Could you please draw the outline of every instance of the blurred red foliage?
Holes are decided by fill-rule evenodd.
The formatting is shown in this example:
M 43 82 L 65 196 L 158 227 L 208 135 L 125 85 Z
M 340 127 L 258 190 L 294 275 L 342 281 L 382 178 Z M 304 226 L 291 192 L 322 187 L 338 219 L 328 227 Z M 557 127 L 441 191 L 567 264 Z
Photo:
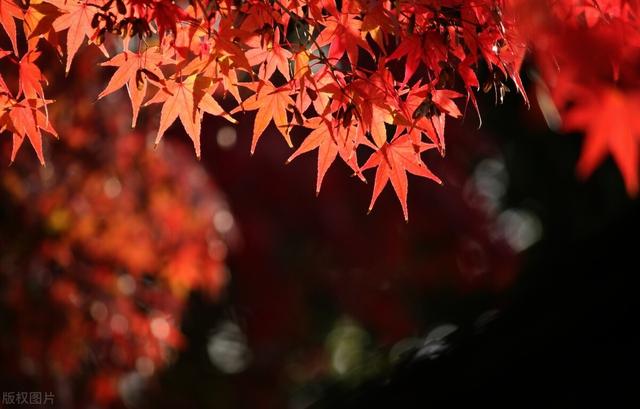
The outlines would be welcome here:
M 640 61 L 640 29 L 637 18 L 640 5 L 637 1 L 617 0 L 566 0 L 552 3 L 521 0 L 514 0 L 516 12 L 521 14 L 519 28 L 525 37 L 529 38 L 535 61 L 540 73 L 536 80 L 540 104 L 549 124 L 556 129 L 585 132 L 585 139 L 577 170 L 580 176 L 587 177 L 599 166 L 608 155 L 612 156 L 624 179 L 628 193 L 634 197 L 638 192 L 640 128 L 636 113 L 640 107 L 640 74 L 637 68 Z
M 118 396 L 118 381 L 133 370 L 147 377 L 168 363 L 183 343 L 180 322 L 187 297 L 197 289 L 215 300 L 224 287 L 227 277 L 224 261 L 227 251 L 224 235 L 214 228 L 213 219 L 218 212 L 229 212 L 216 187 L 189 151 L 170 142 L 155 151 L 150 150 L 142 133 L 125 131 L 128 120 L 121 110 L 68 117 L 62 107 L 84 97 L 77 86 L 74 98 L 64 98 L 51 113 L 68 136 L 45 167 L 40 170 L 24 159 L 3 172 L 0 180 L 14 219 L 22 225 L 14 231 L 5 225 L 1 234 L 0 278 L 3 283 L 0 303 L 10 319 L 10 344 L 0 348 L 4 370 L 29 376 L 44 385 L 53 380 L 88 382 L 86 391 L 77 385 L 72 388 L 76 394 L 86 393 L 91 401 L 106 405 Z M 109 129 L 99 129 L 103 120 Z

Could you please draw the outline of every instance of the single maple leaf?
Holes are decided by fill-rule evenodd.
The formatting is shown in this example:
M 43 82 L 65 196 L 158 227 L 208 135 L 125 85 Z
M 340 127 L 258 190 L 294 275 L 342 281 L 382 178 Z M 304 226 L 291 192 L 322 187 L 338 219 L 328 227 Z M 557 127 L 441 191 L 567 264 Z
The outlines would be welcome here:
M 202 116 L 201 111 L 197 110 L 194 101 L 194 90 L 197 75 L 194 74 L 184 79 L 170 79 L 165 82 L 166 87 L 160 90 L 155 98 L 147 102 L 147 104 L 159 102 L 163 102 L 159 126 L 155 142 L 157 145 L 168 128 L 179 118 L 186 132 L 192 140 L 197 157 L 200 158 L 201 154 L 200 147 L 200 136 Z
M 407 135 L 403 135 L 396 138 L 390 143 L 383 145 L 380 149 L 373 153 L 366 163 L 361 167 L 361 170 L 377 167 L 375 180 L 372 198 L 369 207 L 369 212 L 371 211 L 379 195 L 386 185 L 388 181 L 390 181 L 401 204 L 405 220 L 408 221 L 407 195 L 408 195 L 408 181 L 406 172 L 433 180 L 438 183 L 442 184 L 441 180 L 429 170 L 415 150 L 411 138 Z M 421 143 L 419 149 L 420 153 L 436 147 L 436 144 Z
M 34 63 L 42 53 L 35 51 L 28 51 L 21 59 L 19 63 L 19 85 L 18 98 L 22 95 L 29 99 L 44 99 L 44 91 L 42 86 L 42 82 L 46 83 L 46 79 L 43 75 L 39 67 Z
M 74 56 L 87 37 L 91 39 L 96 30 L 91 26 L 91 22 L 95 14 L 101 10 L 93 4 L 87 1 L 67 0 L 48 1 L 54 4 L 64 13 L 53 22 L 53 26 L 56 32 L 67 30 L 67 56 L 65 72 L 69 72 Z M 102 5 L 99 0 L 96 4 Z
M 288 82 L 290 78 L 289 62 L 292 58 L 292 53 L 280 46 L 280 30 L 276 28 L 272 41 L 268 44 L 257 44 L 261 46 L 247 50 L 246 55 L 250 65 L 254 66 L 260 64 L 260 78 L 268 81 L 277 69 L 285 78 Z M 257 43 L 261 42 L 259 37 L 254 37 Z
M 146 102 L 144 106 L 156 103 L 163 103 L 158 131 L 155 143 L 158 144 L 169 126 L 179 118 L 185 130 L 193 142 L 197 158 L 201 156 L 200 141 L 201 124 L 204 112 L 223 117 L 233 123 L 237 123 L 213 98 L 210 92 L 212 88 L 212 79 L 198 74 L 193 74 L 185 78 L 171 79 L 165 80 L 165 86 L 158 91 L 155 96 Z
M 142 52 L 123 51 L 107 61 L 99 65 L 106 66 L 118 67 L 112 76 L 104 90 L 99 94 L 98 99 L 102 98 L 114 92 L 122 87 L 133 78 L 134 80 L 138 71 L 147 70 L 158 77 L 163 79 L 164 75 L 159 68 L 163 60 L 163 55 L 159 52 L 158 47 L 151 47 Z
M 288 87 L 275 87 L 270 81 L 264 81 L 256 85 L 255 83 L 238 85 L 249 88 L 256 92 L 246 100 L 241 105 L 231 112 L 233 114 L 243 108 L 248 111 L 254 110 L 258 110 L 255 120 L 252 135 L 251 154 L 253 154 L 258 141 L 267 127 L 272 121 L 287 143 L 291 147 L 293 146 L 289 134 L 289 122 L 287 116 L 288 107 L 294 105 L 294 101 L 289 95 L 291 91 Z
M 23 99 L 12 106 L 8 116 L 10 121 L 6 126 L 13 134 L 13 144 L 11 156 L 11 163 L 15 160 L 16 155 L 26 136 L 34 149 L 41 164 L 45 165 L 42 143 L 42 135 L 40 130 L 44 130 L 57 138 L 57 134 L 51 125 L 46 115 L 38 109 L 51 101 L 47 101 L 30 99 Z
M 624 93 L 614 88 L 608 88 L 599 92 L 600 96 L 579 101 L 564 117 L 564 130 L 581 130 L 585 132 L 585 139 L 577 169 L 580 176 L 587 177 L 598 167 L 608 154 L 611 154 L 623 177 L 627 191 L 632 196 L 637 196 L 639 188 L 638 166 L 640 165 L 638 152 L 640 141 L 640 120 L 636 112 L 640 106 L 640 93 Z
M 331 124 L 327 121 L 320 118 L 313 118 L 314 121 L 310 121 L 310 125 L 314 127 L 311 133 L 305 139 L 298 149 L 287 159 L 287 164 L 301 154 L 308 152 L 317 148 L 318 150 L 317 177 L 316 186 L 316 194 L 319 194 L 323 179 L 328 169 L 337 157 L 339 148 L 333 135 L 334 132 L 331 128 Z
M 358 19 L 359 14 L 345 12 L 340 14 L 340 18 L 331 17 L 327 18 L 323 23 L 325 27 L 320 33 L 315 41 L 317 45 L 321 47 L 329 44 L 329 49 L 327 57 L 331 64 L 336 64 L 344 54 L 346 52 L 349 60 L 355 68 L 358 64 L 358 59 L 359 47 L 366 51 L 371 55 L 374 54 L 369 45 L 362 37 L 361 30 L 362 24 L 362 20 Z
M 300 155 L 311 151 L 318 148 L 317 174 L 316 187 L 316 194 L 319 194 L 324 177 L 327 171 L 339 153 L 342 158 L 360 178 L 365 181 L 358 166 L 353 144 L 354 139 L 349 134 L 350 131 L 355 136 L 357 131 L 354 127 L 345 128 L 338 124 L 333 124 L 329 121 L 320 117 L 316 117 L 307 121 L 304 126 L 312 129 L 311 133 L 309 134 L 298 148 L 287 160 L 287 164 Z
M 164 75 L 160 67 L 163 57 L 159 51 L 158 47 L 150 47 L 142 52 L 136 52 L 124 51 L 105 62 L 101 63 L 102 66 L 111 66 L 118 67 L 111 78 L 105 89 L 99 94 L 98 100 L 110 94 L 124 86 L 126 86 L 132 106 L 133 113 L 132 118 L 132 128 L 136 123 L 140 107 L 146 94 L 147 84 L 147 79 L 151 76 L 158 82 L 164 80 Z

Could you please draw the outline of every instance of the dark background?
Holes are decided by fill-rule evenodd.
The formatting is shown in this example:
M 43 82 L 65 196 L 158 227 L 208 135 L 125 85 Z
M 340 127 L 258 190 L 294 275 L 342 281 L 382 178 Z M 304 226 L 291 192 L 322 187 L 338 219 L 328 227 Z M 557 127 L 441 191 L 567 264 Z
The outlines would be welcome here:
M 432 278 L 418 295 L 414 294 L 418 318 L 399 329 L 387 324 L 388 333 L 378 333 L 373 349 L 384 355 L 394 341 L 407 333 L 424 337 L 430 329 L 444 322 L 455 324 L 459 329 L 447 338 L 445 352 L 435 358 L 417 357 L 416 350 L 409 350 L 404 359 L 360 383 L 322 377 L 288 390 L 287 406 L 297 407 L 300 394 L 317 408 L 422 407 L 459 407 L 466 405 L 525 407 L 634 407 L 638 357 L 635 325 L 638 311 L 636 249 L 639 218 L 638 201 L 628 198 L 616 167 L 610 159 L 587 181 L 578 180 L 574 169 L 580 150 L 580 135 L 557 134 L 548 130 L 535 104 L 529 111 L 513 94 L 502 107 L 492 107 L 490 96 L 483 99 L 484 126 L 477 132 L 472 114 L 462 124 L 449 124 L 449 160 L 455 161 L 454 170 L 434 156 L 435 167 L 453 178 L 470 173 L 470 168 L 485 155 L 502 158 L 510 181 L 502 206 L 531 209 L 543 225 L 541 240 L 520 255 L 512 276 L 491 271 L 488 278 L 470 282 L 456 275 Z M 263 142 L 254 159 L 244 162 L 248 144 L 245 139 L 237 151 L 221 153 L 205 141 L 205 155 L 214 158 L 207 164 L 226 193 L 241 225 L 247 248 L 260 247 L 264 252 L 232 254 L 228 262 L 234 275 L 228 306 L 211 308 L 221 317 L 232 311 L 249 327 L 249 344 L 261 305 L 255 298 L 266 297 L 265 306 L 276 302 L 289 291 L 272 282 L 272 275 L 296 270 L 282 281 L 294 286 L 303 286 L 303 296 L 333 297 L 336 293 L 321 286 L 309 291 L 307 280 L 322 274 L 322 261 L 297 260 L 302 245 L 332 256 L 350 247 L 356 260 L 344 257 L 331 266 L 344 272 L 347 266 L 364 262 L 357 257 L 376 258 L 384 251 L 365 247 L 369 235 L 389 235 L 409 247 L 420 241 L 421 234 L 439 234 L 445 243 L 448 229 L 455 232 L 466 216 L 450 209 L 458 201 L 447 196 L 459 186 L 439 188 L 413 178 L 409 197 L 410 222 L 405 225 L 390 190 L 386 190 L 372 215 L 364 216 L 369 187 L 352 182 L 334 168 L 329 173 L 319 199 L 311 196 L 315 157 L 285 167 L 278 164 L 287 156 L 286 150 Z M 364 318 L 388 313 L 390 322 L 403 320 L 387 311 L 386 296 L 374 297 L 374 307 L 357 305 L 361 295 L 382 281 L 401 282 L 392 263 L 382 273 L 362 279 L 333 278 L 329 281 L 345 281 L 337 299 L 314 301 L 300 311 L 289 311 L 286 306 L 268 318 L 270 327 L 277 327 L 280 320 L 305 321 L 329 306 L 329 315 L 354 314 Z M 154 405 L 200 405 L 184 399 L 183 390 L 167 391 L 166 386 L 178 381 L 186 390 L 205 386 L 217 376 L 200 367 L 202 348 L 193 346 L 167 374 L 156 391 Z M 233 381 L 230 405 L 268 407 L 282 406 L 268 385 L 282 386 L 271 375 L 253 367 Z M 296 350 L 295 336 L 273 332 L 270 340 L 279 351 L 271 362 L 261 362 L 268 368 L 279 366 L 288 349 Z M 259 218 L 276 235 L 260 245 L 252 244 L 254 218 Z M 240 178 L 223 170 L 234 160 L 247 167 Z M 491 322 L 479 328 L 474 322 L 485 310 L 496 312 Z M 190 316 L 202 317 L 212 311 L 195 302 Z M 321 319 L 312 321 L 316 338 L 326 336 Z M 204 340 L 201 321 L 191 329 L 193 340 Z M 425 264 L 430 264 L 423 248 L 411 254 Z M 266 257 L 272 270 L 254 268 Z M 417 268 L 408 274 L 419 275 L 424 272 Z M 357 231 L 340 235 L 343 228 Z M 444 223 L 442 231 L 432 226 Z M 263 178 L 278 182 L 266 184 Z

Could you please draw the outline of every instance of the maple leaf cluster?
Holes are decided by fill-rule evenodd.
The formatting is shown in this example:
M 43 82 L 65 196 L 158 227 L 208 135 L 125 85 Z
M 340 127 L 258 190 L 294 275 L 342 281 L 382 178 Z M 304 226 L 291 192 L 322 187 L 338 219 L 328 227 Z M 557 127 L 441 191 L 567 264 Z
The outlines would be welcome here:
M 161 104 L 156 144 L 174 122 L 180 121 L 200 157 L 201 124 L 205 113 L 237 122 L 232 116 L 242 111 L 255 111 L 251 153 L 271 124 L 291 148 L 296 135 L 307 135 L 288 160 L 310 151 L 318 151 L 316 193 L 320 190 L 325 173 L 338 157 L 364 182 L 363 170 L 376 169 L 370 211 L 384 187 L 391 182 L 407 220 L 407 172 L 441 183 L 421 159 L 424 152 L 435 149 L 444 156 L 446 117 L 460 118 L 470 102 L 477 110 L 476 93 L 480 88 L 502 101 L 510 79 L 528 103 L 519 72 L 527 48 L 526 21 L 540 33 L 535 42 L 545 45 L 554 56 L 576 48 L 576 42 L 563 47 L 564 36 L 549 21 L 555 21 L 564 30 L 576 27 L 603 41 L 624 36 L 623 46 L 607 49 L 615 67 L 622 63 L 637 31 L 635 1 L 591 0 L 534 1 L 528 0 L 431 0 L 409 1 L 373 0 L 198 0 L 177 2 L 156 0 L 35 0 L 24 4 L 0 0 L 0 20 L 13 49 L 0 51 L 0 57 L 18 67 L 14 90 L 0 81 L 1 127 L 13 134 L 12 160 L 26 137 L 44 163 L 41 131 L 57 135 L 46 114 L 49 101 L 42 90 L 46 80 L 36 62 L 43 47 L 51 48 L 65 57 L 65 71 L 70 73 L 76 53 L 87 43 L 98 47 L 107 59 L 101 65 L 115 68 L 105 89 L 98 96 L 98 100 L 124 87 L 131 101 L 133 127 L 143 106 Z M 597 125 L 577 125 L 588 131 L 587 150 L 579 168 L 588 173 L 605 151 Z M 614 93 L 603 99 L 615 106 L 621 95 Z M 489 79 L 480 87 L 478 71 L 484 71 Z M 537 11 L 516 19 L 523 8 Z M 617 160 L 628 170 L 633 159 Z M 574 84 L 586 84 L 576 76 Z
M 481 63 L 486 64 L 497 87 L 509 77 L 523 91 L 518 72 L 525 48 L 510 33 L 510 23 L 502 15 L 503 1 L 485 0 L 462 1 L 393 1 L 275 0 L 173 2 L 153 0 L 53 0 L 31 1 L 26 8 L 10 0 L 1 0 L 2 23 L 14 49 L 2 52 L 5 59 L 19 66 L 17 94 L 2 82 L 3 126 L 13 134 L 13 157 L 27 137 L 43 162 L 41 131 L 56 134 L 45 113 L 50 102 L 43 94 L 43 83 L 47 82 L 35 62 L 46 43 L 66 55 L 65 71 L 70 72 L 76 52 L 85 44 L 95 44 L 109 59 L 100 65 L 117 68 L 98 99 L 125 87 L 130 97 L 134 126 L 141 106 L 162 103 L 156 143 L 173 123 L 179 119 L 200 157 L 201 122 L 205 113 L 228 118 L 240 111 L 256 111 L 251 152 L 271 122 L 291 147 L 293 129 L 298 127 L 312 130 L 289 159 L 313 150 L 318 150 L 317 192 L 327 170 L 338 156 L 364 181 L 363 169 L 377 169 L 371 207 L 386 184 L 391 181 L 407 218 L 407 172 L 440 182 L 421 159 L 421 153 L 434 148 L 445 153 L 445 118 L 463 116 L 454 100 L 464 97 L 475 104 L 474 88 L 480 86 L 474 70 Z M 21 54 L 20 39 L 14 20 L 21 20 L 27 47 Z

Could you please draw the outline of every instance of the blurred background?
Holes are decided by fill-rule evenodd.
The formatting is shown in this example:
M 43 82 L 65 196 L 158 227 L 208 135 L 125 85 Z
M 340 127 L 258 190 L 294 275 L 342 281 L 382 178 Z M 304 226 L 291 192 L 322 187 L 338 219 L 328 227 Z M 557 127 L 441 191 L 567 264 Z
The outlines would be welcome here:
M 3 169 L 0 176 L 0 386 L 2 392 L 45 392 L 54 394 L 54 408 L 282 408 L 458 407 L 471 404 L 522 407 L 575 407 L 598 403 L 603 407 L 634 407 L 639 342 L 635 332 L 638 311 L 636 246 L 640 222 L 638 201 L 628 198 L 619 172 L 610 159 L 587 181 L 577 180 L 575 169 L 582 137 L 550 132 L 536 103 L 529 110 L 513 92 L 496 108 L 491 94 L 480 99 L 483 127 L 470 109 L 462 121 L 448 123 L 448 151 L 445 159 L 432 152 L 424 159 L 445 182 L 444 187 L 410 176 L 410 223 L 404 223 L 399 203 L 388 187 L 370 215 L 365 214 L 372 186 L 359 182 L 341 162 L 328 171 L 319 197 L 314 196 L 315 155 L 304 156 L 285 167 L 290 151 L 278 135 L 265 135 L 253 158 L 249 156 L 251 113 L 236 128 L 205 116 L 202 161 L 197 160 L 180 125 L 174 124 L 156 150 L 151 143 L 159 112 L 144 110 L 138 128 L 130 130 L 130 109 L 124 90 L 94 104 L 106 74 L 87 68 L 95 56 L 84 55 L 69 76 L 75 81 L 55 81 L 66 88 L 49 90 L 56 100 L 49 112 L 61 138 L 46 143 L 47 167 L 39 167 L 33 153 L 23 148 L 15 164 L 8 166 L 10 140 L 2 138 Z M 52 64 L 46 77 L 62 77 L 61 66 Z

